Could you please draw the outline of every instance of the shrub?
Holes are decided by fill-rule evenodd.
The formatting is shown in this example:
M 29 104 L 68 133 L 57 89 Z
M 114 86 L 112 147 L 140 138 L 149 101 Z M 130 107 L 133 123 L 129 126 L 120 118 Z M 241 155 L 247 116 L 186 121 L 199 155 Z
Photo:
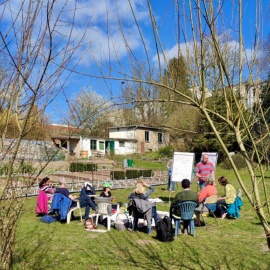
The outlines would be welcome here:
M 158 152 L 148 152 L 144 154 L 147 159 L 150 160 L 158 160 L 160 156 Z
M 113 179 L 117 180 L 121 179 L 125 179 L 125 178 L 129 179 L 133 179 L 141 177 L 141 176 L 146 177 L 151 177 L 152 175 L 152 170 L 128 170 L 124 171 L 120 170 L 122 171 L 111 171 L 111 173 L 110 173 Z
M 232 158 L 235 164 L 238 169 L 244 169 L 246 168 L 246 164 L 245 159 L 241 154 L 236 154 L 232 156 Z M 221 166 L 222 168 L 227 169 L 232 169 L 231 163 L 230 162 L 228 158 L 226 159 L 225 159 Z
M 126 174 L 127 179 L 131 179 L 138 178 L 141 176 L 141 171 L 139 170 L 128 170 L 127 169 Z
M 96 171 L 97 167 L 97 165 L 96 164 L 88 163 L 71 163 L 70 166 L 70 172 L 77 172 L 92 171 Z
M 34 169 L 32 165 L 24 162 L 24 163 L 21 164 L 19 170 L 21 173 L 33 173 L 34 171 Z
M 152 175 L 152 170 L 141 170 L 140 174 L 142 175 L 140 176 L 147 177 L 151 177 Z
M 125 179 L 125 172 L 123 171 L 111 171 L 112 178 L 116 180 L 123 179 Z
M 8 163 L 4 164 L 0 167 L 0 175 L 6 175 L 8 171 Z
M 174 149 L 170 146 L 166 146 L 164 147 L 159 149 L 158 152 L 160 156 L 161 157 L 165 157 L 172 158 L 174 151 Z

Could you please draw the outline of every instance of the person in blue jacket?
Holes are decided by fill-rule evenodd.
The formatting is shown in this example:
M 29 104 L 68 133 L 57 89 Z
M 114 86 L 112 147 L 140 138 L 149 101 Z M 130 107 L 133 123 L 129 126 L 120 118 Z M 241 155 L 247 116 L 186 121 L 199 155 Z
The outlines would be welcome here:
M 71 199 L 72 203 L 71 201 L 71 207 L 75 207 L 77 205 L 76 200 L 77 199 L 76 196 L 71 195 L 71 194 L 67 188 L 66 187 L 66 181 L 64 177 L 63 177 L 59 179 L 59 183 L 60 185 L 57 189 L 56 187 L 55 193 L 59 193 L 64 195 L 70 199 Z
M 54 211 L 59 210 L 60 220 L 65 220 L 67 216 L 67 214 L 70 208 L 75 207 L 76 207 L 77 204 L 76 199 L 77 199 L 76 196 L 71 195 L 69 191 L 66 187 L 66 181 L 64 177 L 60 178 L 59 181 L 60 186 L 57 188 L 56 188 L 51 207 L 51 210 L 49 211 Z

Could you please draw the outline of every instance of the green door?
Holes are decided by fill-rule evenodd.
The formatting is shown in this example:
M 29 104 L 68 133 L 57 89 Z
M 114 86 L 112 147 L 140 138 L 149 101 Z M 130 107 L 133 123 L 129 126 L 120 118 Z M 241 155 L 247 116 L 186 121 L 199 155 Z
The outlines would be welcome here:
M 115 145 L 114 141 L 110 141 L 110 154 L 112 155 L 116 154 L 115 153 L 114 145 Z

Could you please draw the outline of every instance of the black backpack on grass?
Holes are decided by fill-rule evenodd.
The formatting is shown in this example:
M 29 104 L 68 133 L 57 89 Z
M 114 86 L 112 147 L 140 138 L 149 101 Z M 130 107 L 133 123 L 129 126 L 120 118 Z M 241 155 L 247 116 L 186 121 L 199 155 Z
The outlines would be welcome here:
M 162 219 L 161 219 L 157 222 L 156 229 L 157 235 L 157 239 L 161 241 L 162 242 L 170 242 L 174 240 L 174 237 L 172 228 L 172 224 L 171 219 L 167 216 L 166 216 Z

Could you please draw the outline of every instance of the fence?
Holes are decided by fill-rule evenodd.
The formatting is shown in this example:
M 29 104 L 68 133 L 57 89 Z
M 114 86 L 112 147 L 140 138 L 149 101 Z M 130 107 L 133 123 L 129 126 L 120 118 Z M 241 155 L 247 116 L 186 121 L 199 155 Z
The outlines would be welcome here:
M 63 175 L 66 179 L 67 183 L 66 187 L 68 188 L 71 193 L 80 192 L 81 189 L 85 182 L 90 182 L 94 186 L 96 190 L 102 190 L 104 182 L 110 182 L 112 186 L 112 189 L 130 188 L 135 186 L 138 180 L 141 179 L 152 185 L 163 185 L 167 180 L 167 174 L 159 174 L 153 177 L 147 177 L 143 178 L 114 180 L 99 180 L 101 179 L 94 180 L 90 177 L 75 176 L 71 176 Z M 16 181 L 16 183 L 8 187 L 5 193 L 5 196 L 1 199 L 7 199 L 13 197 L 15 193 L 15 197 L 25 197 L 25 196 L 29 197 L 38 195 L 39 189 L 38 180 L 36 180 L 36 183 L 29 187 L 25 185 L 23 181 Z M 61 174 L 57 174 L 58 176 L 62 176 Z

